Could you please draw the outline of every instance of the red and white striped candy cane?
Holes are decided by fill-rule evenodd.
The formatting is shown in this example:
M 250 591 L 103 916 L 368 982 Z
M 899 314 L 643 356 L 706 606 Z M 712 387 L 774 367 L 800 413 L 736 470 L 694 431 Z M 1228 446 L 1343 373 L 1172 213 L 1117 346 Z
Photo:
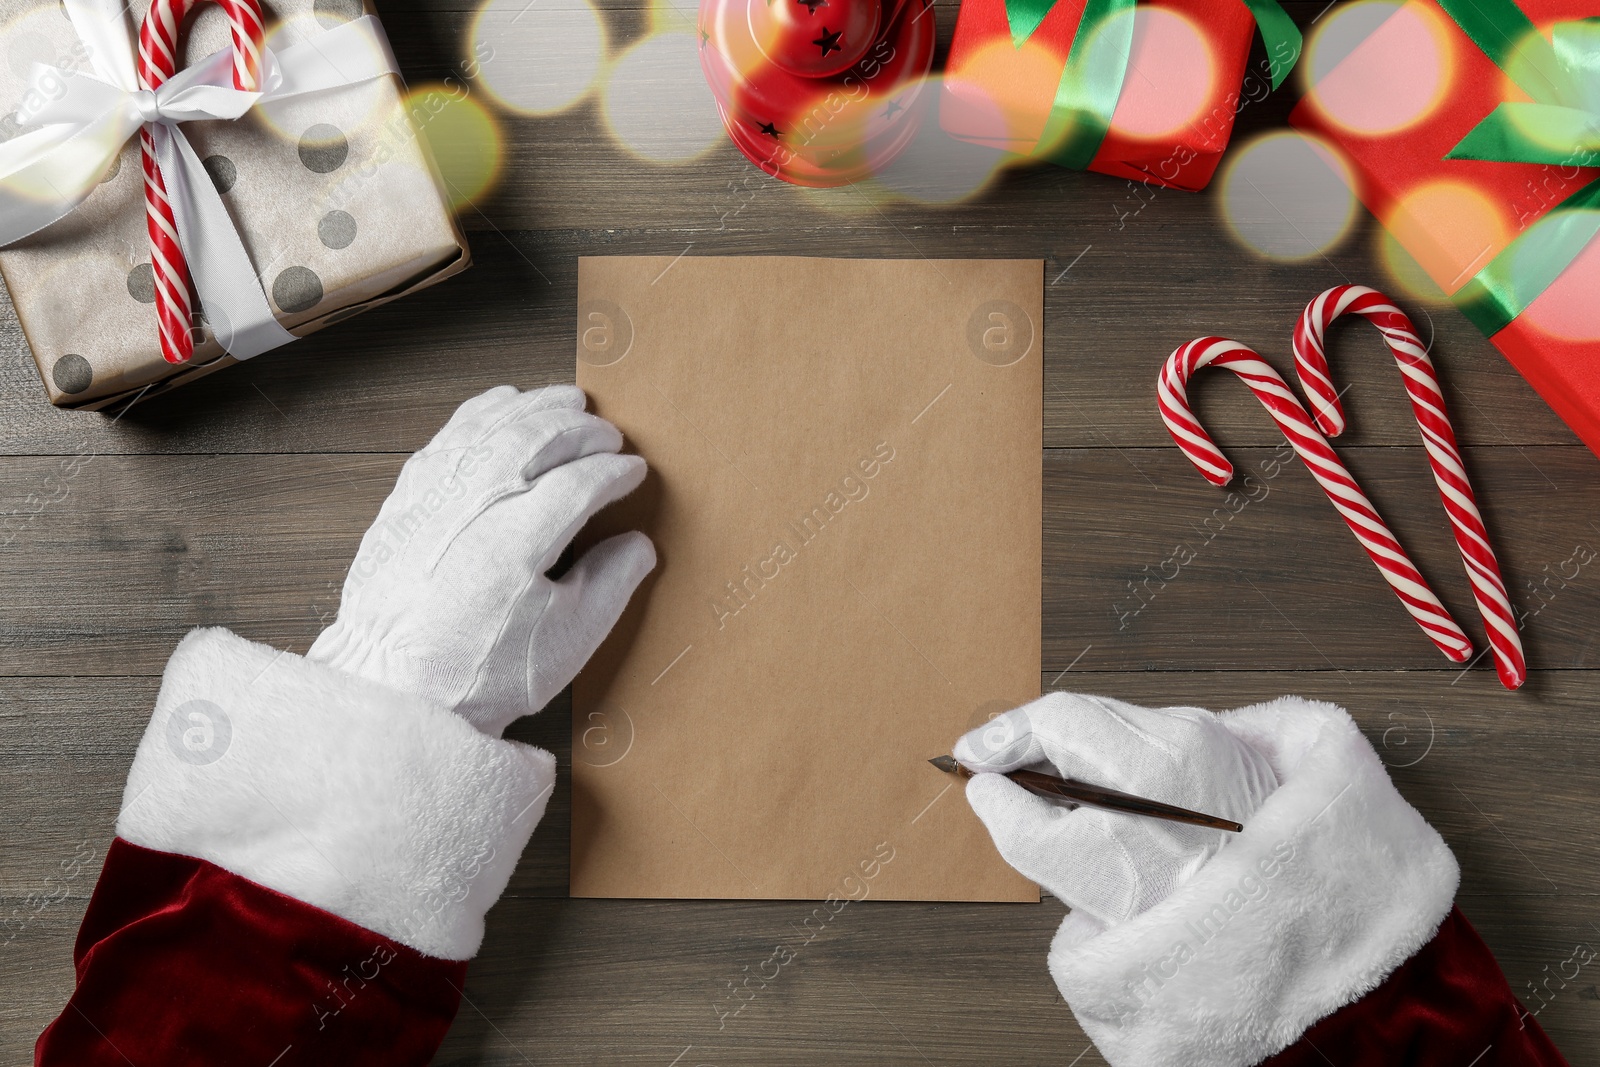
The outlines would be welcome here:
M 1209 366 L 1225 367 L 1241 377 L 1272 415 L 1277 424 L 1408 611 L 1431 640 L 1454 662 L 1465 662 L 1471 655 L 1470 641 L 1448 613 L 1322 434 L 1312 425 L 1309 414 L 1279 374 L 1255 352 L 1239 342 L 1219 337 L 1201 337 L 1180 347 L 1166 361 L 1158 379 L 1159 411 L 1176 443 L 1207 480 L 1222 487 L 1232 479 L 1234 469 L 1192 413 L 1187 398 L 1187 382 L 1198 371 Z
M 190 274 L 178 240 L 173 212 L 157 162 L 149 123 L 141 131 L 142 164 L 162 356 L 170 363 L 183 363 L 192 356 Z M 141 89 L 155 91 L 177 71 L 180 27 L 186 15 L 201 0 L 154 0 L 140 26 L 137 74 Z M 233 87 L 252 92 L 258 88 L 264 32 L 258 0 L 217 0 L 230 21 L 233 50 Z
M 1366 286 L 1346 285 L 1329 289 L 1310 302 L 1295 327 L 1293 346 L 1299 379 L 1315 413 L 1316 425 L 1328 437 L 1337 437 L 1346 427 L 1337 390 L 1331 380 L 1324 340 L 1328 325 L 1345 313 L 1360 314 L 1377 326 L 1400 368 L 1434 476 L 1482 616 L 1500 680 L 1509 690 L 1519 688 L 1526 679 L 1525 658 L 1506 588 L 1455 439 L 1434 366 L 1410 319 L 1383 294 Z

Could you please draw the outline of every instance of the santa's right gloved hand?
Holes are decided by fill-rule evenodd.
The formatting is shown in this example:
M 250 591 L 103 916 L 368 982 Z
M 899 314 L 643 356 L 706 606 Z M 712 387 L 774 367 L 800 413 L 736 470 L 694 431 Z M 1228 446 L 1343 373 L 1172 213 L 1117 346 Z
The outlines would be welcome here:
M 1150 709 L 1094 696 L 1053 693 L 969 732 L 956 743 L 954 756 L 977 773 L 967 785 L 969 802 L 1006 860 L 1070 907 L 1048 951 L 1049 971 L 1080 1023 L 1113 1067 L 1250 1067 L 1295 1043 L 1311 1025 L 1366 995 L 1431 940 L 1451 909 L 1460 869 L 1442 839 L 1395 790 L 1381 761 L 1344 709 L 1292 696 L 1218 715 L 1195 707 Z M 1238 834 L 1042 799 L 995 772 L 1037 769 L 1242 822 Z M 1294 1064 L 1321 1062 L 1309 1053 Z
M 1265 757 L 1225 728 L 1215 714 L 1198 708 L 1148 709 L 1108 698 L 1057 692 L 999 716 L 959 739 L 953 754 L 968 768 L 979 773 L 967 785 L 969 803 L 989 830 L 1004 859 L 1072 908 L 1107 924 L 1124 921 L 1167 897 L 1223 846 L 1228 832 L 1088 807 L 1072 808 L 1029 792 L 1001 775 L 1017 769 L 1039 770 L 1244 823 L 1279 784 Z

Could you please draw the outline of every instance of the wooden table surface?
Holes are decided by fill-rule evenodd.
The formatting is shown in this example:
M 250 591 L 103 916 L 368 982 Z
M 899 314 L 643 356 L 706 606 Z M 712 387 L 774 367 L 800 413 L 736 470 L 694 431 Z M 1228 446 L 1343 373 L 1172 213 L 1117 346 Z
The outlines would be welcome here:
M 1292 692 L 1349 707 L 1389 766 L 1399 790 L 1444 834 L 1464 869 L 1459 901 L 1501 960 L 1510 981 L 1575 1064 L 1600 1062 L 1600 970 L 1569 974 L 1575 947 L 1600 944 L 1593 816 L 1600 785 L 1595 621 L 1600 615 L 1600 465 L 1463 318 L 1448 307 L 1407 300 L 1434 345 L 1462 443 L 1525 626 L 1531 676 L 1522 692 L 1503 691 L 1485 660 L 1464 672 L 1447 664 L 1403 613 L 1300 465 L 1272 466 L 1277 431 L 1237 381 L 1202 385 L 1203 417 L 1238 464 L 1261 477 L 1267 491 L 1232 515 L 1171 444 L 1154 410 L 1153 378 L 1164 355 L 1198 332 L 1224 332 L 1256 344 L 1288 371 L 1287 332 L 1308 297 L 1343 280 L 1387 284 L 1370 221 L 1306 263 L 1277 265 L 1246 251 L 1227 231 L 1216 195 L 1134 189 L 1120 180 L 1045 167 L 1011 172 L 959 207 L 872 202 L 853 189 L 818 194 L 759 179 L 726 143 L 687 166 L 646 165 L 604 134 L 594 97 L 558 117 L 501 117 L 509 155 L 497 189 L 464 215 L 477 263 L 465 276 L 111 418 L 50 408 L 9 307 L 0 326 L 0 512 L 22 508 L 69 455 L 85 455 L 62 498 L 24 522 L 0 552 L 0 910 L 10 917 L 0 955 L 0 1062 L 21 1063 L 72 987 L 71 944 L 111 832 L 125 774 L 171 647 L 191 626 L 225 625 L 252 639 L 303 652 L 335 608 L 341 575 L 400 465 L 466 397 L 504 381 L 527 387 L 573 380 L 576 261 L 579 254 L 805 254 L 886 257 L 1041 257 L 1046 260 L 1043 686 L 1222 709 Z M 1046 975 L 1045 951 L 1062 906 L 856 903 L 741 1013 L 719 1025 L 717 1006 L 812 909 L 807 903 L 566 900 L 569 796 L 561 790 L 496 910 L 439 1064 L 1101 1064 Z M 1349 328 L 1333 344 L 1354 422 L 1341 451 L 1469 634 L 1483 635 L 1394 369 L 1369 329 Z M 472 0 L 396 0 L 384 7 L 390 38 L 412 82 L 441 78 L 459 66 Z M 614 52 L 647 33 L 648 15 L 634 0 L 608 0 L 604 14 Z M 570 756 L 565 698 L 513 734 Z M 1283 123 L 1293 91 L 1243 109 L 1235 144 Z M 1293 2 L 1291 12 L 1308 24 L 1323 4 Z M 1181 544 L 1194 552 L 1174 577 L 1168 559 Z M 947 42 L 956 8 L 940 4 L 941 39 Z

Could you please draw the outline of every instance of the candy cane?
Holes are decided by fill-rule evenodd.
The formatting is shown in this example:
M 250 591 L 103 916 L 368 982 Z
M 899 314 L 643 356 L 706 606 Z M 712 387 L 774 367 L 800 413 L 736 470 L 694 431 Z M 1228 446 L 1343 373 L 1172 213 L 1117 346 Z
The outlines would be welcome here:
M 1239 342 L 1219 337 L 1201 337 L 1180 347 L 1166 361 L 1158 379 L 1159 411 L 1176 443 L 1207 480 L 1222 487 L 1232 479 L 1234 469 L 1190 411 L 1187 396 L 1187 380 L 1207 366 L 1225 367 L 1241 377 L 1272 415 L 1277 424 L 1413 618 L 1448 658 L 1463 663 L 1471 656 L 1471 643 L 1453 620 L 1322 434 L 1312 425 L 1309 414 L 1278 373 L 1255 352 Z
M 1383 294 L 1366 286 L 1346 285 L 1329 289 L 1310 302 L 1295 327 L 1293 346 L 1299 379 L 1315 413 L 1316 426 L 1328 437 L 1337 437 L 1346 427 L 1338 394 L 1331 380 L 1324 341 L 1328 325 L 1345 313 L 1360 314 L 1377 326 L 1400 368 L 1436 482 L 1482 616 L 1500 680 L 1509 690 L 1519 688 L 1526 679 L 1525 659 L 1506 588 L 1455 439 L 1434 366 L 1410 319 Z
M 190 277 L 177 234 L 174 216 L 157 162 L 149 123 L 141 131 L 142 164 L 160 340 L 164 359 L 171 363 L 184 363 L 192 356 Z M 155 91 L 177 70 L 179 32 L 183 19 L 200 0 L 154 0 L 140 25 L 137 76 L 142 89 Z M 233 80 L 235 89 L 253 92 L 258 86 L 264 31 L 258 0 L 217 0 L 230 21 L 233 47 Z

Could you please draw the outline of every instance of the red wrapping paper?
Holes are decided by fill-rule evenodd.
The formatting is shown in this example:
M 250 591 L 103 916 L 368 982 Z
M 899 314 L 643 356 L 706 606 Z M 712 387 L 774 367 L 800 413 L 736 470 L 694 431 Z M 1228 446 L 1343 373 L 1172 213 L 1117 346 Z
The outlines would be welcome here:
M 1189 191 L 1208 184 L 1228 143 L 1236 113 L 1243 102 L 1271 90 L 1267 70 L 1252 74 L 1252 86 L 1242 85 L 1256 27 L 1253 16 L 1242 0 L 1156 0 L 1136 8 L 1132 51 L 1110 127 L 1087 170 Z M 1004 0 L 963 0 L 950 49 L 940 123 L 953 137 L 1021 155 L 1035 155 L 1082 12 L 1085 0 L 1059 0 L 1020 49 L 1013 46 Z
M 1332 144 L 1352 166 L 1358 196 L 1444 293 L 1454 294 L 1533 222 L 1600 174 L 1595 168 L 1443 158 L 1462 137 L 1502 101 L 1527 99 L 1497 66 L 1431 0 L 1414 0 L 1395 13 L 1315 85 L 1290 116 L 1291 124 Z M 1600 301 L 1600 242 L 1593 242 L 1518 318 L 1489 339 L 1591 449 L 1600 455 Z M 1552 23 L 1593 15 L 1593 0 L 1521 0 L 1519 6 L 1544 33 Z

